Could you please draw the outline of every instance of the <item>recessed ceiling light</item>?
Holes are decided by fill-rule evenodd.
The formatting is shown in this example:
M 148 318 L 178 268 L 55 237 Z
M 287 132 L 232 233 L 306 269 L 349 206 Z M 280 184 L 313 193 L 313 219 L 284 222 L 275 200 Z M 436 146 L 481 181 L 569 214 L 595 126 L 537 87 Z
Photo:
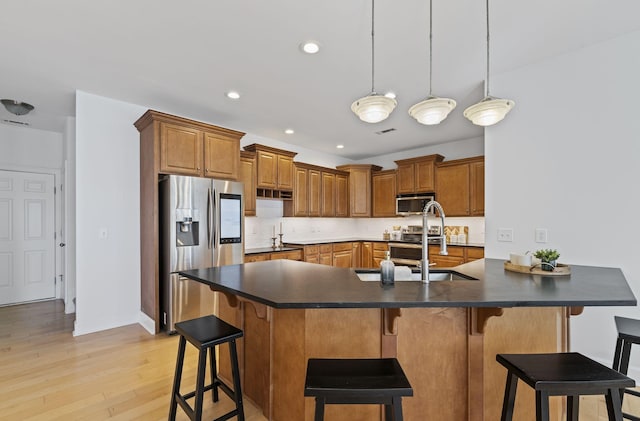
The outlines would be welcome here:
M 295 133 L 293 129 L 285 129 L 285 134 L 293 134 Z
M 344 145 L 340 144 L 336 146 L 336 148 L 341 149 L 345 148 L 344 147 Z
M 234 91 L 230 91 L 226 93 L 226 96 L 231 99 L 238 99 L 240 98 L 240 94 L 238 92 Z
M 315 41 L 307 41 L 300 44 L 300 49 L 304 52 L 308 54 L 314 54 L 318 53 L 320 49 L 320 45 Z
M 384 94 L 384 96 L 389 98 L 394 99 L 396 98 L 396 94 L 393 92 L 388 92 Z

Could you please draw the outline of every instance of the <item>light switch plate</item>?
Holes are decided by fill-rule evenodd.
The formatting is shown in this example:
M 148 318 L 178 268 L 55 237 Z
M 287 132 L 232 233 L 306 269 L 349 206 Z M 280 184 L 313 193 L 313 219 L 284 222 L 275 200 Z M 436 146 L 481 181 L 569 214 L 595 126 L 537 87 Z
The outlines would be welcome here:
M 535 231 L 535 242 L 540 243 L 547 243 L 548 241 L 548 230 L 545 228 L 536 228 Z

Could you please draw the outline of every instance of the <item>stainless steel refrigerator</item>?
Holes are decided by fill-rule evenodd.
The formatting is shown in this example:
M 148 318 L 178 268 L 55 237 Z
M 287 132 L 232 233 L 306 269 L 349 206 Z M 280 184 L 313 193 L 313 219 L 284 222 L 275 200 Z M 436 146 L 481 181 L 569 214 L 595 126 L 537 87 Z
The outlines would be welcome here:
M 195 177 L 169 175 L 162 178 L 159 183 L 160 257 L 160 301 L 163 329 L 170 333 L 175 332 L 174 323 L 214 313 L 214 293 L 205 285 L 180 276 L 177 271 L 243 263 L 244 249 L 244 220 L 243 183 Z

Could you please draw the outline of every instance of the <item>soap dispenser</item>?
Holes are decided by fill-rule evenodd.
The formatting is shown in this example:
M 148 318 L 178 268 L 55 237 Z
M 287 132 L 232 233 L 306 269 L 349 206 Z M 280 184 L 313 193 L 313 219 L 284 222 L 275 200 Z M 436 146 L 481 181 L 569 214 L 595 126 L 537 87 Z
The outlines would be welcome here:
M 385 260 L 381 261 L 380 268 L 380 278 L 382 285 L 394 285 L 395 266 L 393 261 L 391 260 L 389 251 L 385 251 Z

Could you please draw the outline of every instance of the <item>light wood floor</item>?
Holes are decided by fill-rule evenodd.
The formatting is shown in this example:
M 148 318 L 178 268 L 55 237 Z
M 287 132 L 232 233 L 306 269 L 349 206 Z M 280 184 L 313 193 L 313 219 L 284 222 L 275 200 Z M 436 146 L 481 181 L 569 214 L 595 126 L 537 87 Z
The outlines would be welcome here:
M 64 420 L 68 421 L 93 420 L 166 420 L 177 352 L 177 336 L 151 335 L 138 324 L 76 337 L 72 335 L 74 315 L 65 315 L 62 300 L 51 301 L 0 308 L 0 420 Z M 221 393 L 220 402 L 214 404 L 210 398 L 205 399 L 205 419 L 211 420 L 233 408 L 231 400 Z M 188 346 L 183 378 L 183 393 L 192 390 L 195 383 L 195 350 Z M 259 410 L 245 400 L 246 421 L 266 421 Z M 188 420 L 179 407 L 177 420 Z

